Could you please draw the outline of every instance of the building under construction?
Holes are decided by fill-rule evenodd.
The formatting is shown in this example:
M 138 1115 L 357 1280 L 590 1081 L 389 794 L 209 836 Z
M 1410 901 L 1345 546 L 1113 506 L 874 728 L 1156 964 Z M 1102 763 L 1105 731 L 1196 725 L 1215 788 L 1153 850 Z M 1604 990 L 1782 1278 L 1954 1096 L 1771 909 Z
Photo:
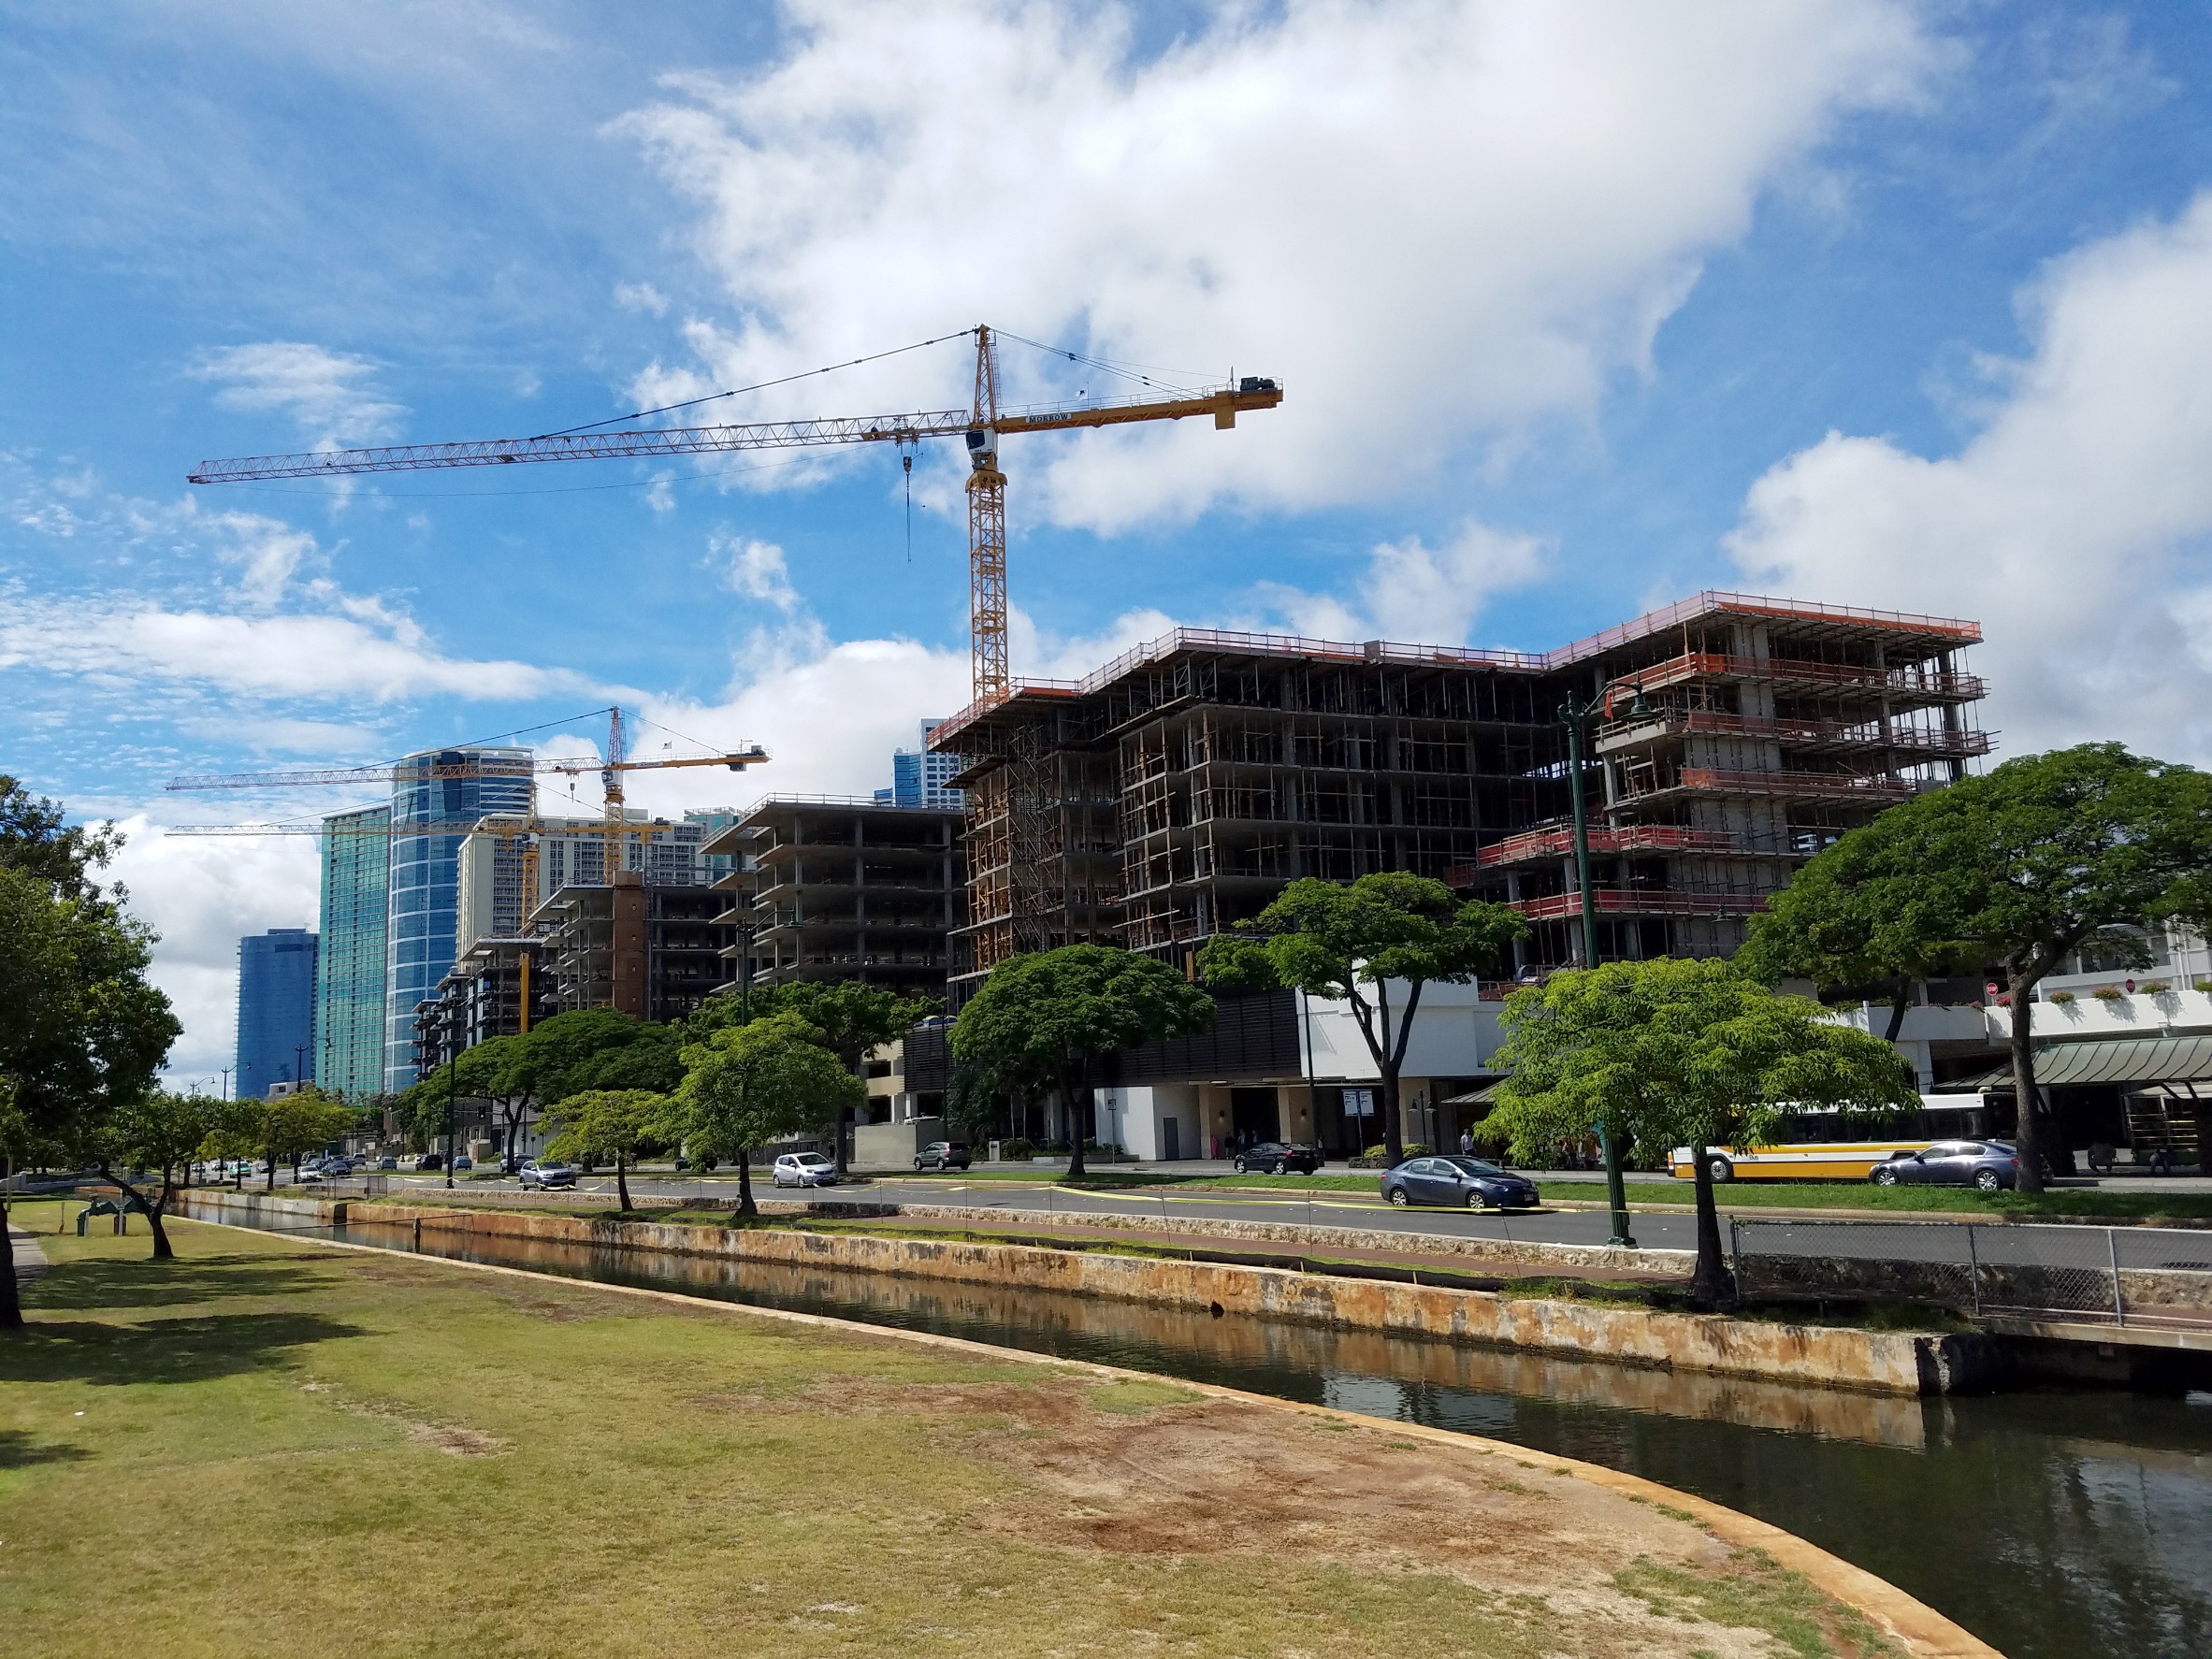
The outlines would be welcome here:
M 930 747 L 965 757 L 969 910 L 954 942 L 954 1001 L 1007 956 L 1091 940 L 1184 959 L 1204 940 L 1253 916 L 1292 879 L 1410 870 L 1515 905 L 1535 924 L 1512 969 L 1538 972 L 1580 959 L 1565 704 L 1594 705 L 1585 772 L 1601 949 L 1608 958 L 1724 954 L 1800 861 L 1913 791 L 1952 779 L 1988 745 L 1972 716 L 1984 687 L 1959 661 L 1981 629 L 1969 622 L 1708 592 L 1544 655 L 1181 629 L 1133 650 L 1079 682 L 1026 682 L 935 727 Z

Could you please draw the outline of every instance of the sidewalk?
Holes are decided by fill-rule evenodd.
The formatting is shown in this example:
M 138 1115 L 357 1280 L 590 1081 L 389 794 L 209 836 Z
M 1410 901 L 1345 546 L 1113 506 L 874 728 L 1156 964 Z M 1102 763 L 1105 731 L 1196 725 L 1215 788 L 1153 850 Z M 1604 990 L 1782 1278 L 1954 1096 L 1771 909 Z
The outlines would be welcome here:
M 15 1277 L 20 1287 L 36 1279 L 46 1272 L 50 1264 L 42 1248 L 31 1233 L 10 1223 L 8 1231 Z

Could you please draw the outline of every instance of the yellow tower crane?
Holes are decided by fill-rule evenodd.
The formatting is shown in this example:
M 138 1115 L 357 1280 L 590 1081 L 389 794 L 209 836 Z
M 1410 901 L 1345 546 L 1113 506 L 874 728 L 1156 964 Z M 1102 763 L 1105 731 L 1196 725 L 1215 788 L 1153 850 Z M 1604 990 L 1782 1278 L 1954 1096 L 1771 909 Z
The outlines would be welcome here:
M 996 337 L 988 325 L 972 329 L 975 352 L 974 397 L 970 409 L 690 427 L 646 427 L 568 432 L 538 437 L 392 446 L 204 461 L 188 478 L 196 484 L 592 459 L 627 459 L 868 442 L 892 442 L 903 450 L 929 437 L 962 437 L 967 446 L 973 692 L 977 703 L 1001 699 L 1012 689 L 1007 634 L 1005 478 L 998 464 L 998 440 L 1006 435 L 1078 429 L 1211 415 L 1216 428 L 1233 427 L 1239 413 L 1277 407 L 1284 394 L 1275 380 L 1246 376 L 1201 392 L 1162 396 L 1151 390 L 1130 397 L 1008 410 L 1001 407 Z

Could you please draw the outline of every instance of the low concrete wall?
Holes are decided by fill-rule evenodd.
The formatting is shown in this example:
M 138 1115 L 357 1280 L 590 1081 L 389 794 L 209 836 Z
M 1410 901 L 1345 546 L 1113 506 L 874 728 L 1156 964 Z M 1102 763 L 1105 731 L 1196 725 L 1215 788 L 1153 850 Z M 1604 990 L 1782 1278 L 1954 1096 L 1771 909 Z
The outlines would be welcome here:
M 1988 1345 L 1974 1337 L 1839 1329 L 1618 1308 L 1283 1270 L 958 1241 L 589 1220 L 579 1217 L 358 1205 L 342 1220 L 364 1238 L 385 1231 L 565 1244 L 698 1256 L 1028 1289 L 1433 1338 L 1663 1368 L 1909 1395 L 1971 1391 L 1988 1385 L 1994 1373 Z M 311 1217 L 341 1206 L 311 1201 L 255 1201 L 257 1207 L 236 1206 L 235 1194 L 187 1193 L 185 1214 L 253 1225 L 318 1225 Z

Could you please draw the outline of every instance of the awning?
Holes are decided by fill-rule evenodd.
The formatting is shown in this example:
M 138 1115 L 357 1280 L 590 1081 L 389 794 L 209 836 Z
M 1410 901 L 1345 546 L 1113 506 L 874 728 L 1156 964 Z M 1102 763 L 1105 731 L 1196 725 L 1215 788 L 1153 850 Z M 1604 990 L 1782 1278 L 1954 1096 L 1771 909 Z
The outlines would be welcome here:
M 2038 1047 L 2034 1053 L 2035 1078 L 2039 1088 L 2212 1081 L 2212 1036 L 2192 1037 L 2142 1038 L 2057 1043 Z M 2014 1080 L 2010 1062 L 1979 1075 L 1944 1086 L 1945 1093 L 2009 1087 Z
M 1497 1090 L 1507 1079 L 1501 1076 L 1478 1089 L 1445 1098 L 1438 1104 L 1459 1106 L 1494 1104 Z

